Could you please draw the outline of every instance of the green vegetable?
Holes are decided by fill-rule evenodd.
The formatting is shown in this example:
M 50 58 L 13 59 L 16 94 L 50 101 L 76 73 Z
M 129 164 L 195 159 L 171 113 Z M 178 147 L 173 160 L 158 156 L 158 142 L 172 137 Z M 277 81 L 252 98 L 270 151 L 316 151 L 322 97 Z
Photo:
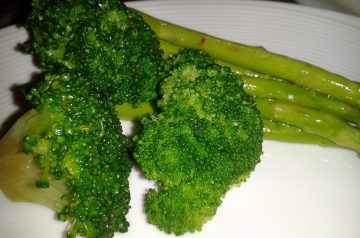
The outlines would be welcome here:
M 344 119 L 345 126 L 338 129 L 339 133 L 347 128 L 353 128 L 352 125 L 359 125 L 359 107 L 346 100 L 341 101 L 336 99 L 338 92 L 330 92 L 330 94 L 324 94 L 315 91 L 322 91 L 317 88 L 313 89 L 295 85 L 289 81 L 298 82 L 297 78 L 286 80 L 280 76 L 286 76 L 279 74 L 272 75 L 272 70 L 263 70 L 261 74 L 255 70 L 262 70 L 255 67 L 251 69 L 245 67 L 249 66 L 236 61 L 230 60 L 219 55 L 215 54 L 218 63 L 231 68 L 234 74 L 238 75 L 240 79 L 245 81 L 245 91 L 251 95 L 263 98 L 272 98 L 284 100 L 294 103 L 295 108 L 299 105 L 320 110 L 332 117 L 339 119 L 338 117 Z M 144 19 L 154 28 L 160 41 L 162 48 L 167 55 L 173 54 L 186 47 L 203 48 L 202 44 L 195 45 L 191 40 L 204 36 L 204 34 L 177 26 L 143 14 Z M 276 125 L 270 130 L 264 128 L 266 139 L 273 139 L 283 141 L 307 143 L 313 143 L 322 145 L 335 144 L 329 143 L 327 138 L 322 138 L 318 135 L 310 135 L 305 131 L 298 128 L 289 127 L 290 121 L 283 121 L 285 126 Z M 209 39 L 220 42 L 218 46 L 211 47 L 204 49 L 214 56 L 213 51 L 222 51 L 223 55 L 231 55 L 227 48 L 222 48 L 221 44 L 229 44 L 238 47 L 241 51 L 243 45 L 216 38 L 209 36 L 205 36 Z M 308 66 L 308 64 L 292 59 L 287 62 L 288 58 L 274 54 L 273 56 L 284 60 L 283 64 L 289 67 L 289 71 L 294 70 L 294 64 L 299 67 L 302 65 Z M 311 65 L 314 70 L 315 76 L 321 75 L 330 78 L 337 78 L 338 76 Z M 345 138 L 342 142 L 339 137 L 336 144 L 349 148 L 353 148 L 357 145 L 346 145 L 353 142 Z M 352 86 L 360 84 L 349 80 L 345 80 L 343 87 L 345 85 Z M 357 97 L 360 97 L 359 89 L 351 92 Z M 259 108 L 260 111 L 268 109 L 264 100 L 263 107 Z M 249 57 L 258 51 L 254 47 L 254 51 L 249 53 Z M 248 46 L 244 46 L 250 52 L 253 47 Z M 338 81 L 334 80 L 330 83 L 340 85 Z M 268 112 L 266 111 L 260 114 L 265 121 L 264 115 Z M 275 62 L 271 67 L 279 67 Z M 309 80 L 317 81 L 319 80 L 315 77 Z M 297 122 L 301 122 L 303 118 L 299 117 Z M 346 92 L 343 92 L 347 96 L 352 96 Z M 271 51 L 266 53 L 272 55 Z M 318 82 L 315 84 L 322 84 L 322 82 Z M 272 61 L 267 63 L 271 65 Z M 358 131 L 355 127 L 353 130 Z M 292 113 L 290 110 L 286 112 Z M 165 31 L 165 36 L 162 35 Z M 309 85 L 304 85 L 310 87 Z
M 91 87 L 107 93 L 110 99 L 119 104 L 128 103 L 135 105 L 152 100 L 156 98 L 156 85 L 161 78 L 163 53 L 159 48 L 159 43 L 154 33 L 136 12 L 128 9 L 121 1 L 113 0 L 61 0 L 57 1 L 44 0 L 33 2 L 33 9 L 25 26 L 33 34 L 33 38 L 24 45 L 24 50 L 34 55 L 41 66 L 49 70 L 64 67 L 75 70 L 92 81 Z
M 224 62 L 238 66 L 244 67 L 263 74 L 267 74 L 290 81 L 296 84 L 311 88 L 322 93 L 331 95 L 337 99 L 345 102 L 359 109 L 360 109 L 360 84 L 310 64 L 288 57 L 270 52 L 262 47 L 255 47 L 228 41 L 166 22 L 155 18 L 140 12 L 144 20 L 150 25 L 156 36 L 160 39 L 179 46 L 182 48 L 198 48 L 208 53 L 217 59 Z
M 126 232 L 129 225 L 125 217 L 128 211 L 130 197 L 128 185 L 128 178 L 132 164 L 128 153 L 129 141 L 123 134 L 115 108 L 116 104 L 140 105 L 157 97 L 156 88 L 163 72 L 163 53 L 153 32 L 137 13 L 127 8 L 123 3 L 113 0 L 78 0 L 40 1 L 34 0 L 32 11 L 25 27 L 34 35 L 24 46 L 24 50 L 34 55 L 38 62 L 46 71 L 45 79 L 30 90 L 26 97 L 33 109 L 22 117 L 0 142 L 0 186 L 9 198 L 15 201 L 29 201 L 47 206 L 57 211 L 59 219 L 71 223 L 66 237 L 74 237 L 78 234 L 87 237 L 112 237 L 115 232 Z
M 347 104 L 337 100 L 333 98 L 328 97 L 315 91 L 311 90 L 292 84 L 287 81 L 282 81 L 270 79 L 262 78 L 249 77 L 245 76 L 240 78 L 244 81 L 244 87 L 246 92 L 256 97 L 263 97 L 270 98 L 279 99 L 295 103 L 304 106 L 320 110 L 326 112 L 331 113 L 341 118 L 346 121 L 351 122 L 359 126 L 360 126 L 360 110 L 357 109 Z
M 158 102 L 159 112 L 142 119 L 140 131 L 135 137 L 135 148 L 134 157 L 147 178 L 155 180 L 159 186 L 158 192 L 152 189 L 145 196 L 145 211 L 149 222 L 158 226 L 161 230 L 178 235 L 202 229 L 203 224 L 214 216 L 224 194 L 234 185 L 238 184 L 246 179 L 259 161 L 259 157 L 262 151 L 262 123 L 252 97 L 243 91 L 243 83 L 234 76 L 229 68 L 220 66 L 209 56 L 203 52 L 195 50 L 186 50 L 174 56 L 168 62 L 169 75 L 161 84 L 161 98 Z
M 41 176 L 42 172 L 33 156 L 29 154 L 25 154 L 23 150 L 24 145 L 22 139 L 30 132 L 28 131 L 36 129 L 42 131 L 47 118 L 43 118 L 34 108 L 23 115 L 12 127 L 0 141 L 0 187 L 5 194 L 13 201 L 21 202 L 24 201 L 36 203 L 49 207 L 59 212 L 65 205 L 65 202 L 61 198 L 67 191 L 64 180 L 55 180 L 52 175 L 48 179 L 50 185 L 48 189 L 38 189 L 34 186 L 36 182 Z
M 333 142 L 323 137 L 315 134 L 306 133 L 301 129 L 297 127 L 288 125 L 288 124 L 271 121 L 272 120 L 262 119 L 264 127 L 264 139 L 280 141 L 297 143 L 312 144 L 328 147 L 329 146 L 334 147 L 338 146 Z
M 310 134 L 314 134 L 325 138 L 340 146 L 352 149 L 358 153 L 360 152 L 360 129 L 350 125 L 341 119 L 331 114 L 317 110 L 281 100 L 269 99 L 262 99 L 256 98 L 256 104 L 261 114 L 262 118 L 288 124 L 299 128 L 305 132 Z
M 155 109 L 153 103 L 145 103 L 147 102 L 139 104 L 136 108 L 134 106 L 128 103 L 125 103 L 118 105 L 115 106 L 115 109 L 117 112 L 119 119 L 136 121 L 140 119 L 146 115 L 151 114 L 155 112 Z
M 132 164 L 128 154 L 128 140 L 121 132 L 121 128 L 112 104 L 103 99 L 102 95 L 91 89 L 88 80 L 71 71 L 62 71 L 47 74 L 44 81 L 37 85 L 27 96 L 34 108 L 23 116 L 0 141 L 0 187 L 8 197 L 17 201 L 29 201 L 47 206 L 57 211 L 60 220 L 67 221 L 71 224 L 66 237 L 74 237 L 78 234 L 88 237 L 111 237 L 116 232 L 127 232 L 128 224 L 125 217 L 128 211 L 130 198 L 128 180 Z
M 231 68 L 234 74 L 238 76 L 240 80 L 244 80 L 244 89 L 248 94 L 259 97 L 282 99 L 301 105 L 322 110 L 326 112 L 330 112 L 348 121 L 359 125 L 360 115 L 359 110 L 347 104 L 309 89 L 295 85 L 285 80 L 262 74 L 240 67 L 220 61 L 216 61 L 220 64 Z M 300 129 L 287 124 L 271 122 L 263 118 L 264 124 L 264 139 L 276 140 L 288 142 L 315 144 L 323 146 L 336 146 L 335 143 L 327 139 L 317 135 L 307 133 Z M 165 53 L 168 57 L 178 53 L 182 48 L 164 40 L 160 40 L 161 46 Z M 139 118 L 147 113 L 139 108 L 132 111 L 131 116 L 124 119 L 131 119 Z M 152 107 L 149 103 L 147 107 Z M 124 118 L 124 114 L 119 117 Z

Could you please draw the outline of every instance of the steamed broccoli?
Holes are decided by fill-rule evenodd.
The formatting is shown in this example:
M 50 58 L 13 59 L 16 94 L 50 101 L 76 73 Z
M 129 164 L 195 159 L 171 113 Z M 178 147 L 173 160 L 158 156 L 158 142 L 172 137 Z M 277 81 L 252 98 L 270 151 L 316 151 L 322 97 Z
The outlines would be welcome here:
M 158 102 L 160 113 L 154 114 L 142 120 L 139 134 L 134 138 L 135 146 L 134 157 L 147 178 L 155 180 L 159 186 L 159 190 L 150 189 L 145 198 L 145 211 L 148 217 L 148 221 L 158 226 L 161 230 L 178 235 L 188 232 L 193 232 L 201 229 L 203 224 L 214 216 L 217 208 L 221 203 L 221 199 L 232 186 L 238 184 L 246 179 L 254 169 L 259 160 L 262 149 L 262 123 L 253 98 L 244 92 L 242 82 L 234 76 L 229 68 L 220 66 L 209 55 L 197 50 L 186 50 L 177 55 L 172 57 L 167 65 L 170 74 L 161 84 L 161 98 Z
M 32 109 L 17 121 L 0 143 L 0 187 L 11 200 L 18 201 L 29 201 L 47 206 L 58 212 L 58 219 L 71 222 L 67 237 L 74 237 L 78 234 L 88 237 L 112 237 L 115 231 L 126 232 L 129 224 L 124 216 L 128 213 L 130 196 L 128 185 L 128 178 L 132 164 L 128 151 L 128 139 L 122 135 L 122 129 L 115 109 L 116 105 L 126 103 L 137 106 L 142 102 L 147 102 L 157 98 L 156 89 L 163 70 L 163 53 L 153 32 L 137 13 L 127 8 L 120 0 L 55 0 L 33 0 L 32 11 L 25 25 L 32 37 L 23 45 L 23 49 L 33 55 L 46 74 L 45 79 L 35 86 L 26 97 Z
M 137 12 L 127 8 L 121 1 L 115 0 L 59 0 L 55 1 L 43 0 L 33 0 L 33 9 L 25 26 L 32 33 L 33 38 L 25 44 L 24 50 L 34 55 L 42 67 L 49 70 L 65 66 L 66 68 L 75 70 L 85 76 L 92 82 L 91 86 L 112 96 L 108 98 L 118 104 L 129 103 L 135 105 L 155 99 L 157 83 L 161 77 L 163 52 L 160 50 L 159 43 L 154 33 Z
M 6 195 L 16 201 L 28 201 L 47 206 L 59 212 L 58 216 L 61 221 L 69 221 L 71 225 L 68 232 L 68 237 L 75 237 L 77 233 L 87 237 L 112 237 L 114 232 L 126 232 L 129 225 L 125 217 L 128 211 L 130 198 L 128 180 L 132 164 L 128 154 L 128 140 L 121 132 L 121 126 L 112 104 L 106 102 L 101 94 L 93 91 L 86 79 L 71 71 L 62 71 L 47 74 L 44 81 L 35 87 L 27 96 L 34 108 L 23 116 L 0 142 L 0 185 Z

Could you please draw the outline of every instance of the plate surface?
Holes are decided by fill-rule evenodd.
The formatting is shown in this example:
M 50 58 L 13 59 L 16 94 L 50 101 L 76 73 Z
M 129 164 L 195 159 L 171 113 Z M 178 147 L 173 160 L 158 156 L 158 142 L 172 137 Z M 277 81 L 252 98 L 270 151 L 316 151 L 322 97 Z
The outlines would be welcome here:
M 226 194 L 216 216 L 204 226 L 202 232 L 184 235 L 183 237 L 205 237 L 288 238 L 316 238 L 320 237 L 335 238 L 360 238 L 360 160 L 354 152 L 344 149 L 324 148 L 316 146 L 265 141 L 262 160 L 249 180 L 240 187 L 235 188 Z M 151 1 L 131 2 L 128 5 L 160 18 L 185 26 L 227 39 L 252 45 L 261 45 L 272 51 L 310 62 L 356 81 L 360 81 L 360 18 L 296 5 L 255 1 L 221 1 L 213 0 Z M 17 51 L 16 46 L 27 39 L 27 33 L 20 27 L 11 26 L 0 30 L 0 116 L 1 132 L 3 133 L 21 112 L 18 105 L 21 100 L 18 95 L 13 96 L 16 86 L 28 82 L 33 74 L 39 70 L 32 63 L 32 58 Z M 64 237 L 65 223 L 57 221 L 55 213 L 45 207 L 24 203 L 11 203 L 0 191 L 0 238 L 57 238 Z M 144 237 L 150 238 L 175 237 L 160 232 L 154 226 L 147 224 L 142 205 L 143 195 L 151 183 L 145 180 L 135 168 L 130 176 L 131 200 L 131 209 L 128 215 L 130 226 L 128 233 L 115 235 L 115 237 L 137 238 Z M 125 124 L 125 130 L 130 130 L 130 124 Z

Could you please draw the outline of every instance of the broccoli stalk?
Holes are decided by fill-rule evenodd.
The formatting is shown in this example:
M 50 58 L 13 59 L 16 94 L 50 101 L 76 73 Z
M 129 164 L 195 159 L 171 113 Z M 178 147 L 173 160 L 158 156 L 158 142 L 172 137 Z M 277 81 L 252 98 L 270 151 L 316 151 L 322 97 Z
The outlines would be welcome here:
M 23 115 L 12 127 L 0 141 L 0 187 L 7 197 L 14 201 L 30 202 L 39 204 L 50 208 L 58 212 L 67 204 L 61 199 L 63 195 L 67 193 L 66 186 L 64 180 L 57 180 L 50 176 L 49 183 L 50 183 L 50 187 L 46 189 L 40 189 L 35 186 L 36 181 L 42 178 L 43 172 L 39 167 L 36 160 L 33 155 L 24 153 L 24 144 L 21 138 L 23 138 L 28 134 L 30 130 L 38 130 L 42 131 L 47 125 L 49 121 L 44 119 L 34 108 Z
M 151 27 L 159 39 L 164 40 L 184 48 L 198 48 L 208 53 L 217 59 L 235 65 L 240 66 L 265 74 L 269 74 L 292 82 L 296 84 L 311 88 L 322 93 L 330 95 L 338 100 L 343 101 L 357 108 L 360 108 L 360 84 L 345 78 L 339 75 L 331 73 L 325 70 L 305 62 L 270 52 L 262 47 L 255 47 L 228 41 L 170 23 L 161 20 L 140 12 L 141 16 Z

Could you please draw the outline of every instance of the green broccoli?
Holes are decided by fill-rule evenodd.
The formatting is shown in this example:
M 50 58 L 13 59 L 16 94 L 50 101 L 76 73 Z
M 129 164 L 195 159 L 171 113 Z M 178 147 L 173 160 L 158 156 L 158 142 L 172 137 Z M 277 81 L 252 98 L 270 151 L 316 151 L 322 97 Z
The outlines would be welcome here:
M 78 235 L 89 237 L 112 237 L 115 232 L 126 232 L 129 225 L 125 217 L 128 211 L 130 198 L 128 178 L 132 165 L 128 152 L 129 142 L 122 132 L 115 105 L 126 103 L 134 106 L 157 98 L 156 89 L 163 70 L 163 53 L 153 32 L 137 13 L 127 8 L 122 2 L 114 0 L 59 0 L 55 1 L 43 0 L 34 0 L 32 4 L 33 9 L 25 25 L 33 37 L 22 46 L 26 52 L 33 54 L 40 66 L 45 69 L 45 78 L 30 91 L 26 97 L 32 109 L 17 121 L 0 142 L 0 187 L 11 200 L 18 201 L 27 201 L 41 204 L 56 210 L 61 221 L 69 221 L 71 225 L 67 234 L 68 238 Z
M 58 216 L 61 221 L 69 221 L 71 225 L 68 232 L 68 237 L 75 237 L 77 233 L 87 237 L 112 237 L 115 232 L 126 232 L 129 225 L 125 217 L 128 211 L 130 197 L 128 179 L 131 170 L 132 164 L 128 154 L 128 140 L 121 132 L 121 126 L 114 109 L 113 105 L 104 100 L 102 95 L 92 90 L 87 80 L 74 72 L 62 71 L 47 74 L 44 81 L 37 86 L 28 94 L 27 98 L 34 107 L 20 119 L 0 142 L 0 185 L 5 194 L 16 201 L 28 201 L 47 206 L 59 212 Z
M 167 65 L 170 74 L 161 84 L 161 99 L 157 102 L 160 112 L 142 119 L 140 132 L 134 137 L 135 145 L 134 157 L 147 178 L 155 180 L 159 186 L 159 191 L 152 189 L 145 196 L 145 211 L 148 217 L 148 221 L 158 226 L 163 231 L 179 235 L 201 229 L 203 224 L 214 216 L 223 196 L 232 186 L 240 183 L 246 179 L 254 169 L 262 152 L 262 131 L 263 125 L 253 99 L 243 91 L 243 83 L 234 76 L 229 68 L 216 64 L 213 58 L 198 50 L 185 50 L 170 59 Z
M 42 1 L 33 0 L 33 9 L 25 26 L 32 33 L 33 38 L 23 46 L 25 51 L 34 55 L 42 67 L 49 70 L 65 66 L 86 76 L 92 82 L 91 86 L 112 96 L 108 97 L 117 104 L 128 103 L 136 106 L 142 102 L 150 101 L 156 98 L 156 87 L 162 73 L 163 53 L 160 49 L 158 41 L 154 33 L 137 12 L 128 9 L 120 0 L 72 0 Z

